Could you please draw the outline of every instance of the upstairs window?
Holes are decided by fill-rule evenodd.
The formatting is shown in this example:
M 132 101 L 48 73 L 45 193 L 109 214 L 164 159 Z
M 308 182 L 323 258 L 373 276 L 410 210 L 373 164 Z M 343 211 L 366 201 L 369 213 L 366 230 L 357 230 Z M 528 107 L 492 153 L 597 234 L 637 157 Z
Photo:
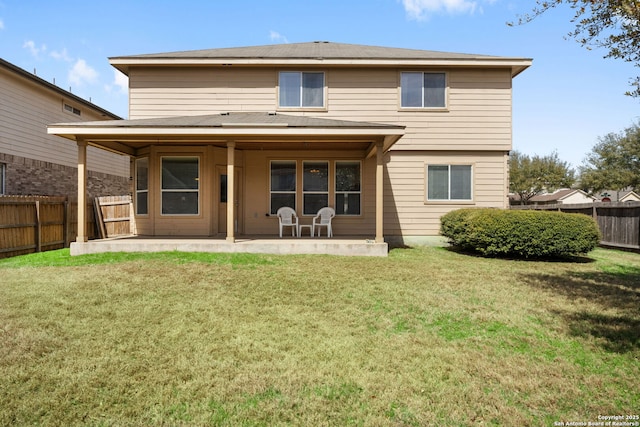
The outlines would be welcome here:
M 472 201 L 472 165 L 427 165 L 427 201 Z
M 403 72 L 401 75 L 401 108 L 446 108 L 446 77 L 445 73 L 416 72 Z
M 285 108 L 320 108 L 324 107 L 324 72 L 280 72 L 279 77 L 279 106 Z

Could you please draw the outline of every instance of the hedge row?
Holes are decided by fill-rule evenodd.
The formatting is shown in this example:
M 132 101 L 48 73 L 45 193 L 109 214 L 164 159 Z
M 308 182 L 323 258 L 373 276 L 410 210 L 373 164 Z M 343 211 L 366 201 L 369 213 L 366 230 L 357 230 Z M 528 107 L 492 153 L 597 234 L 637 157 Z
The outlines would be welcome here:
M 460 209 L 444 215 L 441 219 L 441 234 L 449 239 L 451 244 L 462 249 L 475 251 L 488 256 L 512 256 L 528 258 L 545 258 L 564 257 L 587 253 L 595 248 L 600 240 L 600 232 L 597 224 L 590 216 L 549 211 L 482 209 Z

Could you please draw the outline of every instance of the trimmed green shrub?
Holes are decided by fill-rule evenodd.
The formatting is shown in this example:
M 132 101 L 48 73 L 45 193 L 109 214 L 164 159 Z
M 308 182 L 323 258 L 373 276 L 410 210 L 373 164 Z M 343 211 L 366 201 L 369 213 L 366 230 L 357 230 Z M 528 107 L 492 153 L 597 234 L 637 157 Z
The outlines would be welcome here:
M 580 214 L 571 214 L 554 211 L 514 210 L 505 210 L 483 208 L 479 209 L 461 209 L 448 213 L 441 218 L 441 234 L 449 239 L 451 244 L 462 249 L 474 251 L 487 256 L 511 256 L 529 258 L 546 258 L 563 257 L 588 253 L 598 245 L 600 238 L 599 226 L 591 217 Z

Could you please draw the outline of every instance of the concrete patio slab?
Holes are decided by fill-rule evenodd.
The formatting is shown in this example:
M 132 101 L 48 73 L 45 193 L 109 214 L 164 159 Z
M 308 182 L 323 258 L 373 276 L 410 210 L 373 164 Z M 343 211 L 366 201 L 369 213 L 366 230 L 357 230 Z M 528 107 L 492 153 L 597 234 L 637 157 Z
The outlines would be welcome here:
M 95 240 L 85 242 L 73 242 L 70 247 L 71 255 L 79 255 L 110 252 L 159 252 L 168 251 L 226 253 L 258 253 L 287 255 L 292 254 L 323 254 L 347 256 L 388 256 L 388 243 L 377 243 L 373 240 L 360 237 L 346 238 L 268 238 L 258 237 L 254 238 L 244 237 L 238 238 L 234 244 L 220 238 L 202 237 L 163 237 L 127 236 L 115 238 Z

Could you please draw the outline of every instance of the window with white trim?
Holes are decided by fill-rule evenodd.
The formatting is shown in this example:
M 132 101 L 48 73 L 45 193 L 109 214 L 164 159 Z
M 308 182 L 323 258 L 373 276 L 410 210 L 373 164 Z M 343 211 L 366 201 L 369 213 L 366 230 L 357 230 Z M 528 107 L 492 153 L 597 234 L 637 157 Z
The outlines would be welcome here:
M 333 161 L 313 160 L 302 160 L 301 176 L 298 175 L 297 162 L 293 160 L 275 160 L 270 162 L 270 214 L 275 215 L 280 207 L 290 207 L 298 211 L 299 215 L 311 216 L 316 214 L 321 208 L 329 206 L 334 207 L 337 215 L 354 216 L 361 215 L 362 206 L 362 162 L 357 160 L 337 160 Z M 301 201 L 298 206 L 298 197 Z M 301 186 L 296 185 L 301 181 Z
M 426 197 L 427 201 L 472 201 L 472 165 L 453 165 L 431 164 L 426 166 L 427 183 L 426 187 Z
M 146 157 L 142 158 L 136 159 L 135 164 L 135 199 L 136 215 L 148 215 L 148 193 L 149 159 Z
M 324 99 L 324 72 L 310 72 L 284 71 L 279 73 L 279 107 L 286 108 L 321 108 L 325 106 Z
M 161 211 L 162 215 L 199 215 L 199 157 L 179 156 L 168 156 L 161 159 Z
M 303 215 L 314 215 L 322 208 L 328 206 L 329 196 L 329 163 L 326 161 L 305 161 L 303 164 Z
M 336 161 L 335 166 L 335 210 L 337 215 L 360 215 L 361 211 L 361 161 Z
M 287 160 L 285 161 L 271 161 L 270 166 L 270 210 L 271 214 L 275 215 L 280 207 L 290 207 L 296 210 L 296 161 Z
M 401 89 L 401 108 L 446 108 L 446 74 L 441 72 L 437 73 L 433 72 L 402 72 L 400 81 Z

